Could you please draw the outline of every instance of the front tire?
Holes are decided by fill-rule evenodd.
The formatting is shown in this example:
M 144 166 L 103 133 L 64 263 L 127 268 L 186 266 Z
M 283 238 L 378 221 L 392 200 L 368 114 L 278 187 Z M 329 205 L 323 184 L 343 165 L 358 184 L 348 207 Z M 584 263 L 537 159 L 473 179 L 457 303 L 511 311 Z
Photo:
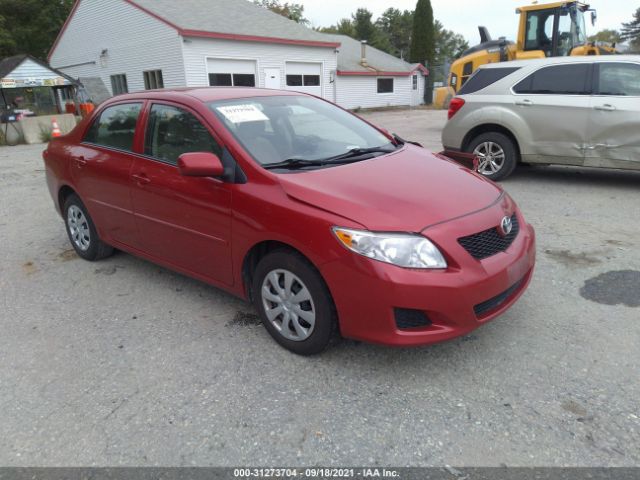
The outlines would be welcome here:
M 252 290 L 255 306 L 267 331 L 281 346 L 299 355 L 315 355 L 325 350 L 335 332 L 336 320 L 335 308 L 330 294 L 322 278 L 315 268 L 302 255 L 286 250 L 277 250 L 267 255 L 259 262 L 253 275 Z
M 513 141 L 507 136 L 501 133 L 495 132 L 488 132 L 475 137 L 468 146 L 467 151 L 476 155 L 479 161 L 478 172 L 484 176 L 494 181 L 502 180 L 508 177 L 514 170 L 518 162 L 518 154 L 516 146 Z
M 63 208 L 66 230 L 70 241 L 77 254 L 82 258 L 89 261 L 96 261 L 109 256 L 113 253 L 113 248 L 101 241 L 94 224 L 85 206 L 77 195 L 71 194 L 66 198 Z

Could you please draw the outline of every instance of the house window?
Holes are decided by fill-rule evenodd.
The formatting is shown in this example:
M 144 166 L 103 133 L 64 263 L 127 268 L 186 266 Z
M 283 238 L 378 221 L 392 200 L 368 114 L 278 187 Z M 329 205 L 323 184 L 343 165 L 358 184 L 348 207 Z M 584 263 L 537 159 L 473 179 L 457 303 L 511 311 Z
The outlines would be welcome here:
M 394 79 L 390 78 L 378 78 L 377 81 L 377 93 L 381 94 L 386 93 L 393 93 L 394 89 Z
M 292 75 L 287 75 L 286 78 L 287 82 L 287 86 L 297 87 L 302 86 L 306 86 L 315 87 L 320 86 L 320 75 L 307 75 L 296 74 Z
M 286 78 L 287 83 L 286 81 L 287 86 L 302 86 L 303 84 L 303 75 L 287 75 Z
M 209 86 L 224 86 L 247 87 L 255 87 L 255 75 L 251 74 L 211 73 L 209 76 Z
M 418 75 L 413 75 L 412 80 L 413 89 L 414 91 L 418 90 Z
M 239 87 L 255 87 L 255 74 L 233 74 L 233 85 Z
M 152 71 L 147 71 L 143 72 L 144 78 L 145 89 L 147 90 L 160 89 L 164 88 L 164 84 L 163 79 L 162 70 L 154 70 Z
M 125 74 L 119 74 L 117 75 L 111 75 L 111 81 L 112 91 L 113 95 L 117 95 L 121 94 L 128 93 L 128 88 L 127 79 Z
M 320 86 L 320 76 L 318 75 L 304 75 L 304 86 Z

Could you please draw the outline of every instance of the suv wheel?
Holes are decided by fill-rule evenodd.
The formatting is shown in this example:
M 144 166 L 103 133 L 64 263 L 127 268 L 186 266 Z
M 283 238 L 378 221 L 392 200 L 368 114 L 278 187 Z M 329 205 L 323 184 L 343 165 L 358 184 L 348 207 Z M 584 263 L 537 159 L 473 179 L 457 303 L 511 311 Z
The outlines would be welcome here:
M 468 146 L 467 151 L 476 155 L 479 161 L 478 172 L 484 176 L 494 181 L 501 180 L 509 176 L 515 168 L 517 163 L 517 151 L 513 141 L 504 134 L 495 132 L 488 132 L 475 137 Z

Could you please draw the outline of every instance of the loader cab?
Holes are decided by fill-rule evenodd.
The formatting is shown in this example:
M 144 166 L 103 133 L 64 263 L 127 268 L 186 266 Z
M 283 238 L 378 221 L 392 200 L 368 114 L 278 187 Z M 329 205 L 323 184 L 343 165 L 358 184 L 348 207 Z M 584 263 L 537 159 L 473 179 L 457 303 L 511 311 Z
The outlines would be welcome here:
M 577 48 L 587 46 L 585 13 L 590 10 L 588 5 L 577 2 L 558 2 L 553 4 L 535 5 L 519 8 L 516 12 L 520 14 L 520 26 L 518 38 L 517 59 L 553 57 L 560 56 L 569 56 Z

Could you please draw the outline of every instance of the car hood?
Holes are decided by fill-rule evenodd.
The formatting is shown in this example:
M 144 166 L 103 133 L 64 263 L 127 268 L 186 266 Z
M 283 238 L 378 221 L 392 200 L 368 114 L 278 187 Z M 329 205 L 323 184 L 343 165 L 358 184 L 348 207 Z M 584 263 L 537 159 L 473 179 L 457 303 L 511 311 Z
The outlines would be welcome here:
M 463 216 L 487 207 L 499 199 L 502 191 L 498 186 L 462 166 L 413 145 L 408 145 L 390 154 L 360 162 L 311 171 L 277 175 L 286 194 L 295 199 L 352 220 L 371 230 L 419 232 L 432 225 Z

